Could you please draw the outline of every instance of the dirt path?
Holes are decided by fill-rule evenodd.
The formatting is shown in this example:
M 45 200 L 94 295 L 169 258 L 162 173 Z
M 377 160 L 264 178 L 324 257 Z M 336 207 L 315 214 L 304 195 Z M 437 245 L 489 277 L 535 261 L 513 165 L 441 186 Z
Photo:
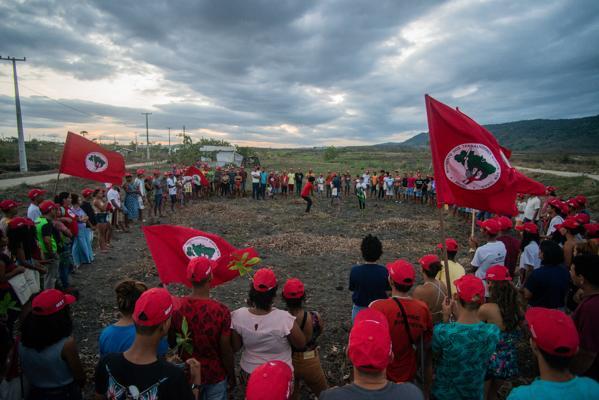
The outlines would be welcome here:
M 532 168 L 514 166 L 519 170 L 548 174 L 565 177 L 579 177 L 581 176 L 590 178 L 594 180 L 599 181 L 599 174 L 591 174 L 576 172 L 561 171 Z

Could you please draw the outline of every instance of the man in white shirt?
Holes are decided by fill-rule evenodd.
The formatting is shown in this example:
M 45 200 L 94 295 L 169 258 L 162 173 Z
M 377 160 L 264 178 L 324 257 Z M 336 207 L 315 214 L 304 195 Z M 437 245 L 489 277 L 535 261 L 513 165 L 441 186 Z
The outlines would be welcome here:
M 370 185 L 370 171 L 366 170 L 362 177 L 363 177 L 363 183 L 366 184 L 366 190 Z
M 541 207 L 541 202 L 538 196 L 534 195 L 528 197 L 524 211 L 524 222 L 536 222 L 538 219 L 538 214 Z
M 252 188 L 252 198 L 256 200 L 259 200 L 260 194 L 260 167 L 256 167 L 252 172 L 251 170 Z M 294 176 L 295 178 L 295 173 Z
M 168 172 L 168 176 L 166 182 L 170 199 L 171 201 L 171 211 L 175 213 L 175 206 L 177 199 L 176 200 L 177 195 L 177 191 L 176 182 L 171 172 Z
M 471 266 L 476 268 L 475 275 L 484 281 L 487 269 L 496 265 L 504 265 L 505 259 L 507 252 L 506 248 L 503 242 L 496 240 L 501 228 L 497 220 L 493 219 L 488 219 L 478 224 L 487 239 L 487 243 L 484 245 L 477 248 L 478 244 L 474 237 L 470 238 L 470 244 L 471 248 L 476 248 L 474 256 L 471 262 Z
M 33 221 L 37 221 L 36 220 L 43 215 L 40 210 L 39 205 L 44 199 L 44 195 L 48 192 L 45 190 L 35 188 L 29 191 L 28 196 L 32 203 L 28 206 L 27 217 Z
M 139 190 L 140 194 L 138 195 L 139 209 L 139 221 L 143 221 L 143 211 L 145 207 L 146 193 L 144 178 L 145 171 L 143 169 L 139 169 L 135 172 L 137 176 L 134 182 L 135 187 Z
M 117 185 L 112 185 L 108 191 L 106 195 L 108 202 L 112 205 L 113 209 L 112 220 L 112 226 L 123 231 L 128 232 L 128 227 L 125 227 L 120 219 L 120 213 L 122 213 L 122 206 L 119 189 Z

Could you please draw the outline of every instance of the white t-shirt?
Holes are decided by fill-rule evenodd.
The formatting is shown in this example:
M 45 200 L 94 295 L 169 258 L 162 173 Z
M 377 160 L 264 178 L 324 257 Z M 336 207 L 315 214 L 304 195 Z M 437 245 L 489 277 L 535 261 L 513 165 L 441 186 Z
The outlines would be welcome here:
M 394 182 L 394 178 L 390 177 L 385 177 L 384 180 L 386 187 L 389 188 L 393 187 Z
M 260 172 L 258 171 L 251 171 L 252 183 L 259 183 L 260 179 Z
M 120 196 L 119 192 L 114 189 L 114 187 L 111 187 L 108 191 L 106 197 L 107 195 L 107 200 L 112 203 L 116 204 L 116 206 L 120 208 L 121 207 L 121 203 Z
M 471 265 L 478 268 L 475 274 L 478 277 L 484 280 L 486 276 L 486 272 L 489 267 L 496 265 L 504 265 L 506 253 L 506 248 L 504 244 L 498 240 L 494 242 L 489 242 L 482 246 L 477 248 L 472 261 Z
M 134 185 L 137 187 L 140 192 L 140 196 L 145 197 L 146 195 L 146 191 L 145 187 L 144 180 L 140 178 L 136 178 L 134 181 Z
M 541 262 L 539 254 L 540 250 L 539 246 L 536 241 L 531 241 L 524 249 L 520 255 L 520 259 L 519 268 L 522 269 L 526 269 L 528 264 L 532 266 L 536 269 L 540 267 Z
M 552 234 L 556 229 L 556 227 L 555 226 L 564 222 L 564 219 L 559 215 L 557 215 L 552 218 L 548 227 L 546 235 L 548 236 Z
M 541 205 L 541 201 L 540 201 L 539 197 L 535 196 L 534 197 L 530 197 L 527 201 L 524 211 L 524 218 L 525 218 L 532 221 L 534 218 L 536 211 L 540 209 Z
M 273 308 L 269 314 L 263 315 L 257 315 L 250 313 L 248 307 L 244 307 L 231 312 L 231 328 L 237 332 L 242 338 L 243 342 L 243 350 L 240 362 L 240 366 L 246 373 L 252 373 L 255 368 L 268 361 L 280 360 L 286 363 L 293 369 L 292 360 L 292 350 L 287 338 L 290 333 L 294 323 L 295 318 L 286 311 Z
M 176 195 L 177 193 L 177 188 L 175 182 L 176 181 L 172 178 L 167 178 L 166 182 L 167 184 L 169 195 Z
M 363 174 L 363 182 L 366 184 L 367 188 L 370 184 L 370 175 L 368 174 Z
M 523 201 L 519 201 L 517 202 L 518 216 L 516 217 L 516 221 L 523 221 L 524 217 L 524 210 L 525 212 L 527 202 Z
M 33 221 L 36 221 L 38 218 L 42 216 L 40 209 L 36 204 L 31 203 L 28 208 L 27 215 L 27 217 Z

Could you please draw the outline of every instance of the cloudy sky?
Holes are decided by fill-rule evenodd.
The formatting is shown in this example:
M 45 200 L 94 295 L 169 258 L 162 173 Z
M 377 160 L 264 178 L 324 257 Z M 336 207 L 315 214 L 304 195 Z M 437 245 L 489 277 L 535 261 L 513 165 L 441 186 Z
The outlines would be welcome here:
M 213 0 L 143 1 L 94 0 L 73 2 L 44 0 L 28 1 L 1 0 L 0 5 L 0 56 L 28 57 L 18 68 L 26 137 L 62 140 L 68 131 L 88 130 L 92 137 L 129 142 L 146 131 L 142 112 L 150 112 L 150 141 L 166 142 L 168 126 L 178 133 L 184 124 L 194 139 L 204 136 L 225 139 L 238 144 L 277 147 L 364 144 L 403 140 L 427 128 L 423 96 L 426 92 L 449 105 L 456 106 L 482 124 L 537 118 L 566 118 L 599 114 L 599 0 L 492 1 L 308 0 Z M 16 136 L 11 64 L 5 60 L 0 65 L 0 135 Z

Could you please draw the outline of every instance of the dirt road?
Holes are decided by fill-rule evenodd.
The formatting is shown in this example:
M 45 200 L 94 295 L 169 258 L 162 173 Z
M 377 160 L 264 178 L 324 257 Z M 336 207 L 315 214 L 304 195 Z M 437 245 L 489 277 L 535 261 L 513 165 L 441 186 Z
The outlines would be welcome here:
M 516 166 L 514 167 L 520 170 L 548 174 L 565 177 L 577 177 L 582 176 L 590 178 L 594 180 L 599 181 L 599 175 L 595 174 L 591 174 L 576 172 L 561 171 L 540 169 L 534 168 L 529 168 Z

